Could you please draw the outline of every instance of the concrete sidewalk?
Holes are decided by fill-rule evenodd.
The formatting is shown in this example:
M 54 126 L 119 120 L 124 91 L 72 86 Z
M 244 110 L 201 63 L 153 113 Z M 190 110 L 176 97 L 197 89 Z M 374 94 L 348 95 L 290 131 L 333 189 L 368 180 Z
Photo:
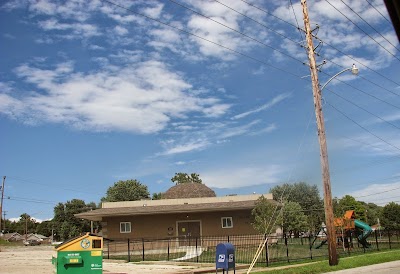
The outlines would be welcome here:
M 330 272 L 326 273 L 327 274 L 353 274 L 366 273 L 387 274 L 400 274 L 400 260 L 398 261 L 394 261 L 385 263 L 377 264 L 366 266 L 349 269 Z

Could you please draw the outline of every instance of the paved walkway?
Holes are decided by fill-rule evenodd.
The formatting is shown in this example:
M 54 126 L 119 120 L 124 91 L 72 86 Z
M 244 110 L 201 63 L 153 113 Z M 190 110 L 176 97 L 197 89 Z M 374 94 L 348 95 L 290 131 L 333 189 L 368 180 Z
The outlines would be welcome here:
M 328 274 L 354 274 L 365 273 L 386 274 L 400 274 L 400 259 L 399 261 L 395 261 L 384 263 L 367 266 L 359 267 L 350 269 L 342 270 L 331 272 L 325 273 Z

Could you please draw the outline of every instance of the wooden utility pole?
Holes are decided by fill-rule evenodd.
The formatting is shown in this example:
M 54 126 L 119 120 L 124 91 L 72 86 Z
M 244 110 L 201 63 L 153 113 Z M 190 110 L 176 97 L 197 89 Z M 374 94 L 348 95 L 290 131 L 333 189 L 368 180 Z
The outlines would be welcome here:
M 3 178 L 1 190 L 1 194 L 0 209 L 0 233 L 1 231 L 2 224 L 2 220 L 3 204 L 4 192 L 4 188 L 6 177 L 7 176 L 3 176 Z
M 329 170 L 328 156 L 325 132 L 324 119 L 322 111 L 321 92 L 319 85 L 317 66 L 316 64 L 314 46 L 308 14 L 308 10 L 306 0 L 301 0 L 303 11 L 305 30 L 310 67 L 314 101 L 320 148 L 320 157 L 323 182 L 324 198 L 325 218 L 327 233 L 328 250 L 329 260 L 329 265 L 333 266 L 338 264 L 338 259 L 336 247 L 336 233 L 334 223 L 330 177 Z

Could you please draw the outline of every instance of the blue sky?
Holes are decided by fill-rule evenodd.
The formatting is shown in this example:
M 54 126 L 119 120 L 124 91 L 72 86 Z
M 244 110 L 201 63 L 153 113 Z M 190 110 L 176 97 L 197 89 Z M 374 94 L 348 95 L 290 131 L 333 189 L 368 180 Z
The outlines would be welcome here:
M 296 29 L 297 22 L 303 28 L 301 5 L 299 1 L 275 1 L 241 0 L 201 1 L 67 1 L 4 1 L 0 8 L 0 124 L 2 131 L 0 174 L 6 177 L 4 208 L 7 218 L 15 218 L 25 212 L 40 220 L 51 218 L 54 204 L 76 198 L 96 203 L 117 180 L 136 179 L 148 186 L 150 193 L 165 191 L 173 185 L 170 180 L 176 172 L 199 173 L 205 184 L 215 190 L 218 195 L 232 194 L 267 193 L 271 187 L 282 183 L 303 181 L 321 186 L 321 173 L 311 84 L 304 45 L 304 35 Z M 349 194 L 365 201 L 380 204 L 400 200 L 400 48 L 383 1 L 350 1 L 323 0 L 308 2 L 312 27 L 320 26 L 317 36 L 323 43 L 319 48 L 318 64 L 327 61 L 321 68 L 320 83 L 325 83 L 330 77 L 355 63 L 361 72 L 357 77 L 347 71 L 331 82 L 323 91 L 325 119 L 333 195 L 339 197 Z

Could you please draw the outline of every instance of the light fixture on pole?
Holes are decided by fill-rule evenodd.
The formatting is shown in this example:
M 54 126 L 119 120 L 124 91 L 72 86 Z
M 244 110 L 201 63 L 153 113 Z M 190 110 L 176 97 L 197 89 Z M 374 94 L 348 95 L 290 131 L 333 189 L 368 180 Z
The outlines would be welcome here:
M 354 63 L 351 68 L 347 68 L 339 72 L 330 78 L 320 89 L 321 93 L 322 91 L 326 86 L 329 83 L 335 78 L 341 74 L 347 71 L 351 70 L 352 74 L 354 75 L 358 75 L 359 71 L 359 70 Z

